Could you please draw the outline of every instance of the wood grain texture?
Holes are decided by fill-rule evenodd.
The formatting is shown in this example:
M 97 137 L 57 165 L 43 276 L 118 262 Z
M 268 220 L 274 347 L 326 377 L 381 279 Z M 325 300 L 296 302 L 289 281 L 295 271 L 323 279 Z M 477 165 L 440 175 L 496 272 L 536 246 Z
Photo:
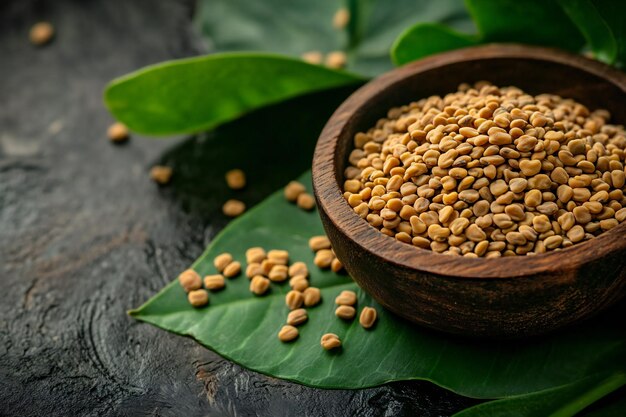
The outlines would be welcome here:
M 385 415 L 443 417 L 476 403 L 423 381 L 403 382 L 360 391 L 315 389 L 259 375 L 224 359 L 191 340 L 133 320 L 125 312 L 142 304 L 192 263 L 228 221 L 220 212 L 227 190 L 221 176 L 211 170 L 217 159 L 241 162 L 241 145 L 232 138 L 235 130 L 228 127 L 220 134 L 230 139 L 216 142 L 211 134 L 171 141 L 146 139 L 134 135 L 126 145 L 112 146 L 104 134 L 112 120 L 102 103 L 102 90 L 110 79 L 149 64 L 199 53 L 198 42 L 191 29 L 192 0 L 7 0 L 0 3 L 0 253 L 0 416 L 296 416 Z M 252 205 L 289 180 L 263 163 L 278 164 L 293 152 L 305 155 L 302 168 L 294 168 L 294 177 L 309 166 L 316 133 L 311 139 L 281 148 L 284 152 L 256 151 L 249 180 L 256 184 L 239 194 Z M 51 20 L 58 32 L 53 44 L 35 49 L 27 42 L 30 25 L 39 20 Z M 248 125 L 263 130 L 283 128 L 278 115 L 284 108 L 272 108 L 244 119 Z M 176 167 L 172 186 L 158 189 L 147 177 L 153 163 L 166 163 Z M 325 98 L 328 103 L 339 103 L 340 98 Z
M 472 259 L 446 256 L 401 243 L 379 232 L 356 214 L 343 198 L 340 188 L 354 134 L 370 127 L 391 108 L 435 94 L 443 95 L 456 89 L 460 83 L 487 80 L 499 86 L 515 85 L 532 94 L 551 93 L 573 98 L 592 108 L 607 108 L 617 123 L 626 123 L 626 75 L 599 62 L 551 49 L 511 45 L 489 45 L 443 53 L 408 65 L 383 75 L 359 89 L 338 108 L 322 132 L 315 153 L 313 167 L 313 182 L 324 225 L 335 250 L 353 278 L 379 302 L 392 311 L 419 324 L 447 332 L 477 336 L 514 337 L 543 333 L 590 316 L 617 301 L 626 291 L 626 222 L 592 240 L 560 251 L 529 257 L 523 256 L 492 259 Z

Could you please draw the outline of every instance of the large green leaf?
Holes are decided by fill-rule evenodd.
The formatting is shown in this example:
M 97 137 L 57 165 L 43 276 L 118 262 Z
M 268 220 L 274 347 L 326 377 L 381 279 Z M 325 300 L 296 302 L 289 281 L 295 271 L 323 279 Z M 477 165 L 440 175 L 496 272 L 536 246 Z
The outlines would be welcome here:
M 254 109 L 307 93 L 347 85 L 361 83 L 363 79 L 355 75 L 305 63 L 299 60 L 273 55 L 255 53 L 251 54 L 231 53 L 171 61 L 147 67 L 112 81 L 105 91 L 105 104 L 117 119 L 128 125 L 131 130 L 148 135 L 162 135 L 199 132 L 210 129 L 220 124 L 234 119 Z
M 602 0 L 559 0 L 560 4 L 568 15 L 577 25 L 586 39 L 596 58 L 610 64 L 615 64 L 623 68 L 626 59 L 626 25 L 623 20 L 626 13 L 626 3 Z
M 574 416 L 588 406 L 626 384 L 626 374 L 619 372 L 609 375 L 603 375 L 593 376 L 559 387 L 549 389 L 534 393 L 483 403 L 469 408 L 454 415 L 454 417 L 569 417 Z
M 363 388 L 395 380 L 425 379 L 466 396 L 481 398 L 496 398 L 529 393 L 562 385 L 599 372 L 608 372 L 626 365 L 626 340 L 623 330 L 623 312 L 612 313 L 620 322 L 608 321 L 610 316 L 541 338 L 511 342 L 477 341 L 450 337 L 413 326 L 383 310 L 346 277 L 318 270 L 313 264 L 313 255 L 307 245 L 308 238 L 323 231 L 316 212 L 305 212 L 286 202 L 280 190 L 225 228 L 192 267 L 202 274 L 215 273 L 211 260 L 219 253 L 227 251 L 243 262 L 246 248 L 259 245 L 268 249 L 279 248 L 290 250 L 293 260 L 305 261 L 311 271 L 311 284 L 321 288 L 325 302 L 310 310 L 310 322 L 303 327 L 300 338 L 294 343 L 283 344 L 275 337 L 288 312 L 283 299 L 288 286 L 274 285 L 271 294 L 265 297 L 253 297 L 248 289 L 249 281 L 243 276 L 228 281 L 225 291 L 212 295 L 210 306 L 200 310 L 191 308 L 179 283 L 173 282 L 147 303 L 131 313 L 136 318 L 180 334 L 192 336 L 201 343 L 228 358 L 256 371 L 309 385 L 330 388 Z M 374 331 L 364 331 L 357 322 L 348 323 L 338 320 L 334 315 L 333 299 L 343 289 L 359 290 L 359 306 L 375 305 L 380 313 L 380 320 Z M 330 331 L 336 333 L 345 341 L 345 348 L 335 355 L 324 352 L 319 346 L 320 335 Z M 308 173 L 300 180 L 309 184 Z
M 254 2 L 243 0 L 199 0 L 195 22 L 206 41 L 207 49 L 212 52 L 239 50 L 268 51 L 282 53 L 297 57 L 306 52 L 314 50 L 325 53 L 341 49 L 349 55 L 348 69 L 370 76 L 377 75 L 392 68 L 392 64 L 389 58 L 389 50 L 395 38 L 407 27 L 418 22 L 440 22 L 462 30 L 473 31 L 473 25 L 461 0 L 396 0 L 392 3 L 382 0 L 320 0 L 316 1 L 302 0 L 269 0 Z M 332 24 L 334 12 L 343 7 L 348 7 L 351 15 L 350 25 L 343 29 L 335 29 Z

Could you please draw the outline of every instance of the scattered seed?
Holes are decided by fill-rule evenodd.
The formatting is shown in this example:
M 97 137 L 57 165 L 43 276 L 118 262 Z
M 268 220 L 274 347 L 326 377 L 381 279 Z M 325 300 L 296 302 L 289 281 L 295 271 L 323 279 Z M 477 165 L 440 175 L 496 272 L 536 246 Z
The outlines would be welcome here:
M 292 290 L 286 294 L 285 300 L 287 307 L 291 310 L 297 309 L 301 307 L 304 301 L 304 297 L 302 293 L 300 291 Z
M 289 325 L 284 325 L 280 330 L 278 334 L 278 337 L 281 342 L 289 342 L 294 340 L 298 337 L 299 333 L 297 328 L 293 326 L 288 324 Z
M 308 275 L 308 269 L 306 263 L 299 261 L 300 262 L 295 262 L 290 266 L 289 267 L 288 274 L 289 272 L 289 277 L 302 276 L 307 277 Z
M 332 333 L 326 333 L 328 334 L 324 334 L 321 338 L 321 345 L 324 350 L 330 350 L 335 349 L 341 347 L 341 341 L 337 335 Z
M 207 304 L 209 300 L 209 296 L 207 291 L 203 289 L 196 289 L 198 290 L 193 290 L 188 293 L 188 300 L 190 304 L 194 307 L 201 307 Z
M 312 210 L 315 206 L 315 200 L 313 196 L 307 193 L 302 193 L 298 195 L 297 200 L 297 206 L 302 209 L 307 211 Z
M 338 258 L 334 258 L 331 263 L 331 265 L 330 267 L 332 271 L 336 273 L 340 272 L 343 268 L 343 264 L 339 260 Z
M 261 263 L 251 263 L 247 266 L 246 271 L 246 276 L 251 279 L 252 278 L 257 275 L 265 275 L 265 272 Z
M 298 291 L 302 292 L 306 290 L 309 286 L 309 283 L 305 276 L 301 275 L 297 275 L 290 279 L 289 284 L 292 289 Z
M 129 131 L 125 124 L 117 122 L 108 127 L 107 135 L 111 142 L 117 143 L 121 143 L 126 141 L 129 137 Z
M 318 65 L 322 64 L 323 60 L 323 54 L 319 51 L 310 51 L 302 54 L 301 57 L 304 61 L 310 64 L 317 65 Z
M 347 61 L 347 57 L 345 53 L 341 51 L 334 51 L 327 54 L 325 60 L 325 65 L 330 68 L 335 69 L 339 69 L 345 67 Z
M 336 29 L 341 29 L 345 28 L 348 24 L 350 19 L 350 14 L 347 8 L 339 8 L 333 17 L 333 27 Z
M 309 247 L 315 252 L 316 252 L 323 249 L 330 249 L 331 245 L 329 239 L 325 236 L 314 236 L 309 239 Z
M 326 269 L 331 266 L 332 262 L 335 257 L 332 251 L 328 249 L 321 249 L 315 254 L 314 263 L 316 266 L 322 269 Z
M 292 181 L 287 184 L 284 190 L 284 194 L 286 199 L 291 202 L 296 202 L 298 196 L 307 191 L 304 185 L 296 181 Z
M 276 265 L 287 265 L 289 260 L 289 255 L 288 251 L 284 250 L 270 250 L 267 254 L 267 259 Z
M 202 285 L 202 281 L 200 276 L 195 270 L 191 269 L 187 269 L 180 274 L 178 278 L 181 285 L 186 292 L 189 292 L 195 290 L 200 289 Z
M 219 274 L 214 274 L 216 275 L 211 275 L 205 276 L 204 281 L 205 288 L 209 290 L 214 291 L 219 290 L 225 287 L 225 280 L 223 275 Z
M 288 325 L 297 326 L 304 323 L 308 320 L 308 315 L 305 309 L 301 308 L 297 308 L 299 309 L 292 310 L 288 315 L 287 319 L 287 323 Z
M 257 263 L 261 263 L 266 257 L 266 253 L 264 249 L 261 247 L 253 247 L 246 250 L 246 260 L 247 264 Z
M 150 175 L 151 179 L 155 182 L 160 185 L 165 185 L 169 183 L 173 174 L 172 168 L 167 166 L 156 165 L 151 168 Z
M 321 293 L 319 288 L 313 287 L 309 287 L 303 292 L 304 300 L 304 305 L 307 307 L 312 307 L 318 304 L 321 300 Z
M 233 258 L 231 254 L 226 252 L 220 254 L 215 257 L 213 263 L 215 267 L 220 273 L 223 272 L 226 267 L 232 262 L 233 262 Z
M 260 275 L 268 275 L 275 264 L 271 260 L 267 259 L 266 259 L 262 261 L 261 266 L 262 270 L 262 274 Z
M 375 323 L 377 319 L 377 312 L 375 308 L 369 307 L 364 307 L 361 312 L 359 321 L 362 327 L 366 329 L 370 329 Z
M 226 172 L 225 177 L 228 187 L 232 189 L 237 190 L 244 188 L 246 184 L 246 177 L 244 172 L 240 169 L 234 169 Z
M 355 317 L 356 313 L 356 311 L 354 307 L 347 305 L 340 305 L 340 306 L 336 308 L 335 313 L 336 316 L 342 319 L 347 320 L 351 320 Z
M 225 202 L 222 208 L 223 214 L 229 217 L 236 217 L 240 215 L 244 212 L 246 208 L 245 204 L 241 201 L 234 199 L 230 199 Z
M 357 300 L 357 296 L 355 292 L 347 290 L 344 290 L 336 297 L 335 302 L 338 305 L 345 305 L 352 306 L 356 304 Z
M 253 277 L 250 283 L 250 291 L 257 295 L 262 295 L 267 292 L 270 286 L 270 280 L 262 276 L 258 275 L 258 276 Z
M 236 261 L 229 263 L 223 270 L 223 275 L 228 278 L 231 278 L 236 276 L 240 274 L 241 270 L 241 266 L 240 262 Z
M 269 279 L 274 282 L 281 282 L 285 281 L 288 277 L 288 267 L 285 265 L 277 265 L 273 266 L 268 275 Z
M 39 22 L 32 26 L 30 30 L 29 35 L 30 42 L 34 45 L 38 46 L 42 46 L 49 43 L 53 38 L 55 34 L 54 28 L 51 23 L 45 22 Z

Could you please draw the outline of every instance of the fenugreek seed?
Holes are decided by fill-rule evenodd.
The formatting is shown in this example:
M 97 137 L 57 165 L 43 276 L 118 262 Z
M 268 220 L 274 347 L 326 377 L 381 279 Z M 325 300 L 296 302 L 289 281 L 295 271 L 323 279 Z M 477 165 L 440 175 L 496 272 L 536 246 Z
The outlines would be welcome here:
M 473 241 L 474 242 L 479 242 L 486 239 L 486 235 L 484 231 L 481 229 L 475 224 L 471 224 L 466 230 L 465 234 L 469 240 Z
M 310 64 L 317 65 L 318 65 L 322 64 L 323 60 L 323 54 L 319 51 L 310 51 L 303 53 L 301 56 L 302 60 Z
M 330 249 L 331 247 L 330 241 L 327 237 L 322 235 L 323 236 L 315 236 L 310 238 L 309 241 L 309 247 L 315 252 L 316 252 L 322 249 Z
M 203 289 L 196 289 L 198 290 L 193 290 L 188 293 L 188 300 L 190 304 L 194 307 L 201 307 L 207 304 L 209 300 L 209 296 L 207 291 Z
M 274 265 L 270 271 L 268 275 L 268 277 L 271 281 L 276 282 L 281 282 L 285 281 L 288 277 L 288 267 L 285 265 Z
M 466 218 L 461 217 L 456 219 L 449 225 L 449 229 L 454 235 L 458 235 L 462 234 L 465 229 L 469 226 L 470 222 L 467 218 Z
M 293 326 L 298 326 L 304 323 L 308 320 L 308 315 L 305 309 L 301 308 L 299 308 L 294 310 L 290 311 L 287 317 L 287 324 Z
M 523 160 L 519 162 L 519 167 L 523 174 L 528 177 L 533 176 L 539 173 L 541 169 L 542 165 L 540 160 Z
M 363 328 L 368 329 L 372 328 L 376 322 L 377 318 L 377 312 L 375 308 L 369 307 L 364 307 L 361 312 L 359 320 L 360 323 Z
M 321 269 L 325 269 L 331 266 L 332 261 L 335 257 L 332 251 L 328 249 L 320 249 L 316 254 L 314 260 L 314 264 Z
M 288 251 L 284 250 L 281 250 L 275 249 L 268 252 L 267 253 L 267 259 L 271 261 L 274 265 L 287 265 L 289 260 L 289 255 Z
M 585 231 L 583 227 L 579 225 L 574 225 L 572 228 L 567 231 L 567 238 L 573 242 L 574 244 L 583 240 L 585 236 Z
M 337 335 L 332 333 L 327 333 L 322 336 L 320 341 L 321 345 L 324 350 L 329 350 L 336 349 L 341 347 L 341 341 Z
M 347 8 L 339 8 L 333 17 L 333 27 L 336 29 L 341 29 L 345 28 L 348 24 L 350 19 L 350 14 Z
M 223 272 L 226 267 L 232 262 L 233 262 L 233 258 L 231 254 L 229 253 L 222 253 L 217 256 L 214 259 L 213 263 L 215 267 L 220 273 Z
M 54 28 L 51 23 L 45 22 L 39 22 L 32 26 L 30 30 L 29 35 L 30 42 L 34 45 L 38 46 L 42 46 L 49 43 L 53 38 L 55 33 Z
M 537 232 L 542 233 L 549 231 L 552 227 L 550 220 L 546 215 L 541 215 L 533 217 L 532 221 L 533 227 Z
M 235 199 L 230 199 L 225 202 L 222 208 L 224 215 L 231 217 L 236 217 L 240 215 L 244 212 L 246 208 L 245 203 Z
M 261 265 L 262 273 L 259 275 L 263 275 L 267 276 L 271 270 L 275 265 L 275 263 L 268 259 L 264 259 L 261 263 Z
M 336 297 L 335 302 L 338 305 L 348 305 L 353 306 L 357 301 L 357 297 L 355 292 L 347 290 L 344 290 Z
M 306 192 L 306 189 L 304 185 L 296 181 L 292 181 L 287 184 L 284 190 L 284 194 L 286 199 L 291 202 L 296 202 L 299 195 Z
M 319 288 L 314 287 L 310 287 L 306 289 L 305 289 L 303 293 L 304 299 L 304 305 L 307 307 L 312 307 L 318 304 L 321 300 L 321 292 Z
M 151 168 L 150 172 L 150 176 L 153 181 L 160 185 L 165 185 L 169 183 L 173 174 L 172 168 L 167 166 L 156 165 Z
M 339 260 L 338 258 L 334 258 L 331 263 L 331 270 L 336 273 L 340 272 L 343 268 L 343 264 Z
M 572 212 L 573 212 L 575 218 L 577 223 L 585 225 L 583 224 L 589 223 L 592 219 L 592 218 L 591 214 L 587 208 L 583 206 L 578 206 L 580 207 L 575 207 Z
M 304 297 L 302 293 L 300 291 L 292 290 L 287 293 L 285 298 L 285 302 L 287 306 L 290 310 L 293 310 L 301 307 L 304 301 Z
M 309 287 L 309 283 L 305 276 L 299 275 L 297 275 L 290 279 L 289 284 L 292 289 L 298 291 L 302 292 L 308 288 Z
M 511 243 L 511 244 L 519 246 L 524 245 L 528 242 L 527 241 L 523 234 L 519 232 L 510 232 L 506 234 L 506 238 L 507 242 Z
M 620 223 L 626 220 L 626 206 L 625 208 L 619 209 L 619 210 L 615 212 L 615 217 Z
M 258 263 L 260 264 L 266 257 L 266 253 L 264 249 L 260 247 L 253 247 L 246 250 L 246 260 L 247 264 Z
M 294 277 L 300 275 L 307 277 L 308 275 L 308 270 L 307 265 L 303 262 L 299 261 L 292 264 L 288 269 L 289 277 Z
M 325 65 L 330 68 L 337 69 L 345 67 L 347 61 L 347 57 L 345 53 L 341 51 L 334 51 L 327 54 L 325 60 Z
M 270 280 L 262 276 L 258 275 L 258 276 L 253 277 L 250 283 L 250 291 L 256 295 L 262 295 L 267 292 L 270 286 Z
M 249 263 L 246 269 L 246 276 L 251 279 L 252 278 L 257 275 L 265 275 L 265 271 L 261 263 Z
M 555 236 L 551 236 L 547 238 L 544 240 L 544 244 L 547 249 L 554 249 L 558 247 L 562 244 L 563 240 L 564 239 L 560 236 L 556 235 Z
M 129 131 L 125 124 L 117 122 L 108 127 L 107 135 L 111 142 L 117 143 L 121 143 L 129 139 Z
M 280 341 L 286 343 L 294 340 L 298 337 L 299 333 L 298 329 L 292 325 L 287 324 L 289 325 L 284 325 L 280 330 L 278 334 L 278 337 Z
M 236 261 L 230 263 L 224 268 L 222 272 L 225 277 L 230 278 L 234 277 L 240 274 L 241 270 L 241 266 L 240 262 Z
M 524 197 L 524 204 L 528 207 L 536 207 L 540 205 L 542 201 L 542 195 L 540 191 L 538 190 L 534 189 L 527 192 Z
M 234 170 L 227 171 L 225 175 L 226 182 L 229 188 L 237 190 L 244 188 L 246 184 L 246 180 L 245 173 L 240 169 L 232 169 Z
M 187 269 L 180 274 L 178 278 L 180 284 L 187 293 L 194 290 L 200 289 L 202 285 L 202 281 L 200 276 L 195 270 L 191 269 Z
M 302 209 L 305 210 L 312 210 L 315 206 L 315 200 L 313 196 L 305 192 L 300 194 L 299 194 L 297 198 L 297 206 Z
M 346 305 L 340 305 L 340 306 L 336 308 L 335 313 L 336 316 L 342 319 L 347 320 L 351 320 L 355 317 L 356 313 L 356 311 L 354 307 Z
M 219 274 L 214 274 L 216 275 L 211 275 L 205 276 L 204 280 L 204 284 L 205 288 L 209 290 L 214 291 L 221 289 L 225 287 L 225 280 L 223 275 Z

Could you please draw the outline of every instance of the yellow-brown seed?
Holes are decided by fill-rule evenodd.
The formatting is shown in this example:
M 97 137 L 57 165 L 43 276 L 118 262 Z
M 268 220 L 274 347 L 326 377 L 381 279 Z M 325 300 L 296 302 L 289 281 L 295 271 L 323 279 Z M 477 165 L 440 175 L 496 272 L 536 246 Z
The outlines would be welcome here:
M 302 184 L 296 181 L 292 181 L 287 184 L 284 190 L 284 194 L 286 199 L 291 202 L 296 202 L 299 195 L 306 192 L 306 187 Z
M 287 306 L 290 310 L 293 310 L 301 307 L 304 301 L 304 297 L 302 293 L 300 291 L 292 290 L 287 293 L 285 298 L 285 302 Z
M 205 276 L 204 280 L 204 284 L 205 288 L 209 290 L 214 291 L 221 289 L 225 287 L 225 280 L 223 275 L 219 274 L 215 274 L 213 275 L 209 275 Z
M 364 307 L 361 312 L 359 320 L 360 323 L 363 328 L 368 329 L 372 328 L 375 323 L 377 319 L 377 312 L 375 308 L 369 307 Z
M 252 278 L 257 275 L 264 275 L 266 274 L 262 264 L 258 263 L 251 263 L 247 266 L 246 271 L 246 276 L 251 279 Z
M 343 268 L 343 265 L 339 259 L 335 257 L 331 262 L 331 266 L 330 267 L 332 271 L 336 273 L 340 272 Z
M 321 345 L 324 350 L 330 350 L 340 348 L 342 344 L 341 341 L 337 335 L 332 333 L 327 333 L 322 336 L 320 341 Z
M 34 45 L 38 46 L 42 46 L 49 43 L 53 38 L 55 34 L 54 28 L 51 23 L 45 22 L 39 22 L 32 26 L 30 30 L 29 35 L 30 42 Z
M 288 277 L 288 267 L 285 265 L 277 265 L 273 266 L 268 275 L 269 279 L 274 282 L 281 282 L 285 281 Z
M 302 292 L 306 290 L 309 286 L 309 283 L 305 276 L 299 275 L 297 275 L 290 279 L 289 284 L 292 289 L 298 291 Z
M 333 27 L 336 29 L 341 29 L 345 28 L 348 24 L 350 19 L 350 14 L 347 8 L 339 8 L 333 17 Z
M 156 165 L 151 168 L 150 173 L 150 178 L 155 182 L 160 185 L 165 185 L 169 183 L 173 174 L 172 168 L 167 166 Z
M 307 277 L 308 275 L 308 269 L 306 263 L 299 261 L 294 263 L 289 267 L 288 274 L 289 272 L 289 277 L 294 277 L 300 275 Z
M 229 217 L 236 217 L 240 215 L 244 212 L 246 208 L 245 203 L 239 200 L 233 199 L 228 199 L 224 204 L 222 208 L 223 214 Z
M 318 304 L 321 300 L 321 292 L 319 288 L 313 287 L 309 287 L 303 292 L 304 300 L 304 305 L 307 307 L 312 307 Z
M 325 269 L 331 267 L 332 262 L 335 257 L 332 251 L 328 249 L 321 249 L 315 254 L 314 263 L 318 268 Z
M 228 187 L 232 189 L 237 190 L 244 188 L 246 184 L 246 177 L 244 172 L 240 169 L 234 169 L 226 172 L 225 177 Z
M 270 280 L 264 277 L 259 275 L 252 278 L 250 285 L 250 291 L 256 295 L 262 295 L 267 292 L 270 286 Z
M 287 319 L 287 324 L 293 326 L 298 326 L 304 323 L 308 320 L 308 315 L 305 309 L 301 308 L 300 308 L 293 310 L 288 314 Z
M 214 258 L 213 264 L 219 273 L 223 272 L 226 267 L 232 262 L 233 262 L 233 258 L 231 254 L 226 252 L 218 255 Z
M 232 278 L 240 274 L 241 270 L 241 266 L 240 262 L 236 261 L 230 263 L 224 268 L 222 272 L 224 276 L 228 278 Z
M 357 296 L 355 292 L 347 290 L 344 290 L 336 297 L 335 302 L 338 305 L 346 305 L 353 306 L 357 301 Z
M 316 252 L 322 249 L 330 249 L 331 247 L 330 241 L 327 237 L 322 235 L 323 236 L 315 236 L 310 238 L 309 241 L 309 247 L 315 252 Z
M 302 54 L 301 57 L 304 61 L 310 64 L 317 65 L 318 65 L 322 64 L 323 60 L 323 54 L 319 51 L 309 51 Z
M 194 290 L 200 289 L 202 285 L 202 281 L 200 276 L 195 270 L 191 269 L 187 269 L 180 274 L 178 278 L 180 284 L 187 293 Z
M 275 265 L 287 265 L 289 260 L 289 255 L 288 251 L 284 250 L 280 250 L 274 249 L 276 250 L 270 250 L 267 254 L 267 259 L 273 263 Z
M 194 307 L 201 307 L 207 304 L 209 300 L 209 296 L 207 291 L 203 289 L 196 289 L 198 290 L 193 290 L 188 293 L 188 300 L 190 304 Z
M 294 340 L 298 337 L 299 333 L 298 329 L 297 328 L 293 326 L 288 324 L 289 325 L 284 325 L 280 330 L 278 334 L 278 337 L 280 341 L 284 343 L 289 342 Z
M 246 260 L 247 264 L 258 263 L 260 264 L 266 257 L 267 256 L 265 250 L 261 247 L 253 247 L 246 250 Z
M 124 142 L 124 141 L 128 140 L 129 136 L 129 131 L 126 125 L 120 122 L 114 122 L 107 130 L 107 135 L 111 142 L 118 143 Z
M 347 61 L 347 57 L 345 53 L 341 51 L 334 51 L 327 54 L 325 60 L 325 65 L 330 68 L 339 69 L 345 67 Z
M 315 206 L 315 200 L 313 196 L 305 192 L 298 195 L 297 200 L 297 206 L 302 209 L 307 211 L 312 210 Z
M 346 305 L 341 305 L 337 307 L 335 311 L 335 315 L 340 318 L 346 320 L 351 320 L 355 317 L 356 313 L 356 311 L 354 307 Z

